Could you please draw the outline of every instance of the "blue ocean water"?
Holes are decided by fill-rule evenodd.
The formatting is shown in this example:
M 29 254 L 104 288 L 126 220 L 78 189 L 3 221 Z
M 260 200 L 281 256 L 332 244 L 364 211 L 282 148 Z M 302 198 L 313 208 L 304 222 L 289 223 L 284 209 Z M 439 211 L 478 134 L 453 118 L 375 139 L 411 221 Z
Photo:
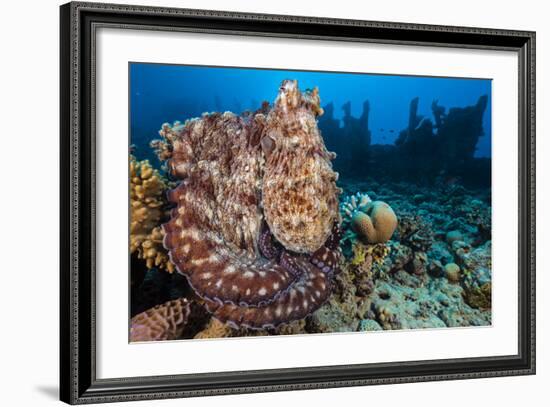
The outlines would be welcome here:
M 275 99 L 280 83 L 285 79 L 297 79 L 301 90 L 317 86 L 320 91 L 322 107 L 333 102 L 335 119 L 343 119 L 342 105 L 351 102 L 351 116 L 360 117 L 364 100 L 368 100 L 370 104 L 369 127 L 371 134 L 371 144 L 393 144 L 401 131 L 407 127 L 409 116 L 409 106 L 412 99 L 418 97 L 418 115 L 433 119 L 431 105 L 434 100 L 447 109 L 474 105 L 482 95 L 487 95 L 488 101 L 482 120 L 483 134 L 478 140 L 475 157 L 491 157 L 491 79 L 474 79 L 323 72 L 253 69 L 173 65 L 141 63 L 130 63 L 130 104 L 131 142 L 141 150 L 151 139 L 156 138 L 161 124 L 165 122 L 184 121 L 189 118 L 200 116 L 203 112 L 228 111 L 239 113 L 245 110 L 257 110 L 263 100 L 271 102 Z M 147 151 L 138 151 L 138 155 L 150 156 Z

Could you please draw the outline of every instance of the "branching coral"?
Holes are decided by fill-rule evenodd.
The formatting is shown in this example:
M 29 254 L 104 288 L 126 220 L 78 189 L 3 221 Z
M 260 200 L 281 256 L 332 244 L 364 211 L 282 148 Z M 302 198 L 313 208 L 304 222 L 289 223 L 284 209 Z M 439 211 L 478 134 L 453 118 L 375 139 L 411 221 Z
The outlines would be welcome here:
M 361 193 L 357 192 L 356 194 L 347 196 L 343 199 L 340 205 L 340 209 L 344 222 L 349 222 L 353 216 L 356 211 L 361 211 L 365 212 L 368 204 L 372 202 L 368 194 Z
M 160 226 L 161 221 L 164 214 L 164 194 L 168 186 L 166 181 L 157 170 L 153 168 L 147 160 L 137 161 L 134 156 L 130 156 L 130 210 L 131 214 L 130 229 L 130 253 L 137 253 L 138 258 L 145 260 L 147 268 L 159 267 L 173 273 L 174 265 L 169 261 L 166 251 L 162 245 L 164 234 Z
M 380 201 L 371 201 L 368 195 L 359 193 L 349 197 L 340 204 L 340 209 L 345 223 L 349 223 L 360 238 L 371 244 L 382 243 L 387 242 L 392 236 L 398 224 L 397 217 L 392 209 L 387 203 Z
M 169 194 L 169 200 L 178 206 L 172 212 L 170 221 L 163 226 L 165 232 L 164 245 L 169 251 L 171 259 L 216 318 L 235 327 L 268 328 L 303 318 L 321 306 L 331 294 L 333 275 L 337 272 L 340 255 L 339 243 L 337 174 L 332 170 L 331 160 L 336 156 L 327 151 L 317 127 L 316 118 L 322 111 L 317 90 L 301 93 L 295 81 L 283 81 L 273 107 L 249 115 L 237 116 L 229 112 L 208 114 L 175 126 L 164 125 L 160 133 L 164 140 L 156 144 L 160 158 L 169 157 L 166 168 L 181 182 Z
M 170 340 L 178 339 L 181 335 L 191 311 L 190 303 L 187 299 L 181 298 L 181 299 L 169 301 L 163 304 L 154 307 L 131 318 L 130 338 L 131 342 Z

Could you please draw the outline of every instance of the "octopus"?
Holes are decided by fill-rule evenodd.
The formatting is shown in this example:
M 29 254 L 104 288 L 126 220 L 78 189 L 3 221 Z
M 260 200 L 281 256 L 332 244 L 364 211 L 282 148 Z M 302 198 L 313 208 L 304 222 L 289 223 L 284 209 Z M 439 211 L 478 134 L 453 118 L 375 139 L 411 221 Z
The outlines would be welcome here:
M 341 256 L 340 239 L 339 195 L 341 191 L 336 184 L 338 175 L 331 167 L 335 154 L 327 150 L 317 126 L 317 117 L 323 113 L 317 88 L 301 92 L 296 81 L 284 80 L 272 106 L 265 101 L 262 108 L 253 113 L 206 113 L 185 123 L 164 124 L 159 132 L 164 139 L 155 145 L 166 160 L 166 169 L 179 183 L 168 194 L 168 199 L 174 206 L 169 221 L 163 225 L 164 238 L 163 243 L 176 270 L 187 278 L 189 284 L 215 318 L 231 326 L 258 329 L 274 328 L 281 324 L 305 318 L 325 303 L 331 295 Z

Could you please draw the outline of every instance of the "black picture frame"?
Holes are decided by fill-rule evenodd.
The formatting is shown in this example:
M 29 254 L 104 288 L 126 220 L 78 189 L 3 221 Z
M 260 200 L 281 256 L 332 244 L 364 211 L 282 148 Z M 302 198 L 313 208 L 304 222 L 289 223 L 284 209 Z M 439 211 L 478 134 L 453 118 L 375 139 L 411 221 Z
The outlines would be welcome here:
M 320 388 L 534 374 L 535 370 L 535 32 L 520 31 L 289 16 L 236 13 L 229 12 L 73 2 L 60 6 L 60 100 L 61 196 L 60 287 L 61 297 L 60 320 L 60 399 L 71 404 L 107 402 Z M 515 51 L 519 58 L 519 166 L 518 170 L 519 230 L 518 296 L 519 300 L 519 348 L 517 354 L 504 356 L 338 366 L 313 367 L 219 373 L 103 379 L 96 379 L 95 304 L 95 112 L 94 38 L 96 27 L 113 26 L 136 30 L 164 30 L 241 35 L 381 43 Z

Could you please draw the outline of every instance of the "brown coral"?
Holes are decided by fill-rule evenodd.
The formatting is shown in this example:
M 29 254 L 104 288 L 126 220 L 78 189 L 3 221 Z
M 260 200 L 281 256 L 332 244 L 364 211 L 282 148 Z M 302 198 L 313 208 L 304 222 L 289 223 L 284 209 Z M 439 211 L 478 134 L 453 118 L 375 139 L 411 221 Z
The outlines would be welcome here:
M 130 156 L 130 211 L 131 215 L 130 228 L 130 253 L 137 253 L 138 258 L 145 260 L 147 268 L 157 267 L 173 272 L 175 267 L 169 260 L 165 249 L 162 244 L 164 234 L 160 226 L 161 220 L 164 214 L 163 208 L 165 204 L 163 196 L 168 186 L 166 182 L 157 170 L 153 168 L 147 160 L 137 161 L 134 156 Z
M 169 146 L 159 145 L 160 154 L 170 156 L 167 166 L 172 175 L 182 180 L 169 194 L 169 200 L 177 205 L 168 223 L 163 226 L 166 236 L 163 242 L 179 272 L 187 277 L 190 284 L 216 318 L 233 325 L 257 329 L 268 328 L 305 317 L 325 302 L 331 293 L 333 275 L 337 269 L 340 255 L 336 177 L 330 161 L 335 156 L 327 151 L 316 125 L 316 116 L 321 113 L 317 91 L 300 93 L 296 81 L 284 81 L 272 110 L 264 109 L 252 115 L 237 116 L 229 112 L 208 114 L 173 127 L 164 124 L 160 134 Z
M 170 340 L 178 339 L 181 335 L 191 313 L 190 304 L 188 300 L 184 298 L 170 301 L 152 308 L 135 316 L 131 319 L 130 338 L 130 342 Z
M 393 210 L 387 203 L 380 201 L 375 201 L 367 204 L 364 212 L 359 210 L 355 212 L 351 220 L 354 231 L 369 243 L 374 244 L 387 242 L 391 237 L 397 226 L 397 218 Z
M 399 213 L 399 222 L 396 234 L 400 242 L 416 251 L 427 252 L 431 246 L 434 240 L 434 233 L 428 223 L 420 216 L 409 213 Z
M 194 339 L 202 339 L 221 338 L 228 337 L 232 336 L 233 329 L 226 324 L 212 317 L 207 326 L 201 331 L 194 336 Z
M 487 310 L 491 308 L 491 298 L 492 286 L 490 282 L 487 282 L 481 285 L 465 285 L 464 297 L 466 301 L 470 306 L 484 310 Z
M 444 267 L 444 269 L 445 275 L 448 280 L 453 283 L 458 283 L 460 280 L 460 267 L 455 263 L 447 263 Z
M 492 282 L 491 275 L 491 241 L 487 241 L 485 244 L 470 251 L 463 248 L 458 248 L 458 242 L 454 243 L 453 248 L 457 248 L 456 252 L 462 265 L 464 266 L 465 270 L 464 276 L 462 280 L 462 284 L 464 289 L 464 298 L 469 305 L 476 308 L 487 309 L 491 309 Z

